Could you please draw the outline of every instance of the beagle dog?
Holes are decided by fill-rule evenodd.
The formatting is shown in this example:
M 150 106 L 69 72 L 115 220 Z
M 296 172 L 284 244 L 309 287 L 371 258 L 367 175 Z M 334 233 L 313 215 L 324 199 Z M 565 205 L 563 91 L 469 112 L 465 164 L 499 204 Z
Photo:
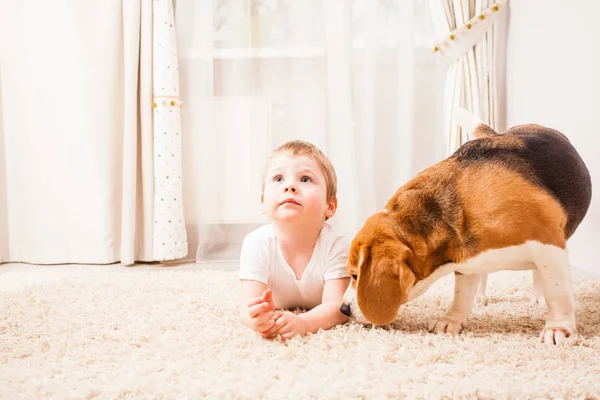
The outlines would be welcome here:
M 467 142 L 446 159 L 424 170 L 398 189 L 382 211 L 371 216 L 352 240 L 347 267 L 351 280 L 339 310 L 356 322 L 384 325 L 391 323 L 398 315 L 400 306 L 420 296 L 436 281 L 447 274 L 455 273 L 455 285 L 453 302 L 443 317 L 430 325 L 430 331 L 436 333 L 458 333 L 462 330 L 474 303 L 481 277 L 499 270 L 535 270 L 548 312 L 539 341 L 557 345 L 576 334 L 575 307 L 566 242 L 573 234 L 587 213 L 591 200 L 591 179 L 587 166 L 565 135 L 555 130 L 534 124 L 518 125 L 500 134 L 479 121 L 473 128 L 475 138 Z

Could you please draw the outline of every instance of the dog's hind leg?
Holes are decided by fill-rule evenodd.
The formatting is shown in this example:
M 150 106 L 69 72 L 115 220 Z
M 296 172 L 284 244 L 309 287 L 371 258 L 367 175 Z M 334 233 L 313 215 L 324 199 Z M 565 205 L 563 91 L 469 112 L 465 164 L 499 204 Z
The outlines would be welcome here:
M 480 280 L 478 285 L 477 292 L 475 298 L 475 303 L 485 305 L 487 305 L 486 289 L 487 283 L 488 274 L 486 273 L 482 273 L 484 274 L 480 274 Z
M 540 275 L 544 296 L 548 311 L 545 325 L 539 336 L 541 342 L 549 344 L 561 344 L 569 337 L 576 336 L 575 305 L 575 298 L 572 286 L 567 249 L 556 246 L 529 241 L 528 246 L 532 252 L 533 258 Z

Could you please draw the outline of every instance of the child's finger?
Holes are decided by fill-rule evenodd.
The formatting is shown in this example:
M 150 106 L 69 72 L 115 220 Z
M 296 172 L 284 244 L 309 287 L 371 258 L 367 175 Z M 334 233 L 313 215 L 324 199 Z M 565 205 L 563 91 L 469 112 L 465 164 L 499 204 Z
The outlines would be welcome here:
M 260 297 L 256 297 L 249 299 L 248 303 L 248 307 L 251 307 L 255 305 L 263 302 L 262 297 L 262 296 Z
M 275 324 L 276 320 L 275 322 L 272 318 L 269 318 L 261 324 L 257 325 L 255 325 L 255 330 L 263 335 L 265 331 L 266 332 L 272 328 Z
M 271 289 L 266 289 L 263 293 L 262 297 L 262 301 L 267 302 L 272 302 L 273 300 L 273 293 Z
M 295 325 L 293 322 L 286 318 L 286 324 L 282 326 L 279 330 L 275 332 L 276 334 L 281 335 L 282 339 L 286 336 L 283 336 L 294 331 Z
M 273 315 L 273 314 L 272 310 L 268 312 L 260 315 L 255 318 L 252 319 L 252 322 L 255 327 L 257 327 L 272 319 Z
M 283 312 L 279 311 L 275 311 L 273 316 L 273 320 L 276 321 L 276 325 L 274 325 L 272 329 L 274 330 L 270 335 L 273 337 L 277 335 L 278 332 L 281 328 L 283 325 L 284 327 L 287 322 L 287 318 L 280 318 L 285 315 Z
M 295 332 L 292 330 L 281 334 L 280 335 L 282 341 L 286 341 L 291 339 L 296 336 L 296 332 Z
M 263 302 L 260 303 L 249 308 L 249 314 L 251 318 L 255 318 L 262 314 L 263 314 L 270 311 L 275 311 L 270 309 L 269 303 Z
M 283 318 L 279 318 L 281 319 L 276 320 L 274 325 L 267 331 L 263 333 L 264 338 L 265 337 L 274 337 L 278 334 L 282 332 L 287 332 L 286 327 L 288 327 L 288 323 L 287 319 Z

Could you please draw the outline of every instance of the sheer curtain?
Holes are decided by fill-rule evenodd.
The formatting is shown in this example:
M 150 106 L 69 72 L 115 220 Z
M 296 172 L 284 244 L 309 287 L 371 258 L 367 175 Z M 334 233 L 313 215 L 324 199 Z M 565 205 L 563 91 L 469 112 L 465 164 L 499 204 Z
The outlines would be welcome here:
M 330 157 L 337 171 L 339 208 L 331 223 L 341 230 L 353 235 L 367 217 L 381 208 L 398 187 L 420 170 L 440 160 L 444 154 L 444 140 L 441 129 L 443 83 L 445 67 L 437 62 L 431 51 L 432 31 L 427 5 L 424 1 L 356 0 L 177 0 L 176 21 L 182 98 L 185 104 L 182 117 L 183 133 L 184 203 L 190 251 L 188 256 L 198 261 L 236 260 L 245 234 L 266 222 L 260 206 L 261 173 L 265 160 L 273 148 L 288 140 L 301 139 L 315 143 Z
M 167 1 L 151 0 L 107 0 L 85 4 L 79 0 L 54 2 L 31 0 L 3 0 L 0 4 L 0 262 L 22 262 L 46 264 L 73 263 L 102 263 L 169 260 L 184 257 L 187 252 L 185 224 L 183 217 L 180 129 L 177 60 L 172 3 Z

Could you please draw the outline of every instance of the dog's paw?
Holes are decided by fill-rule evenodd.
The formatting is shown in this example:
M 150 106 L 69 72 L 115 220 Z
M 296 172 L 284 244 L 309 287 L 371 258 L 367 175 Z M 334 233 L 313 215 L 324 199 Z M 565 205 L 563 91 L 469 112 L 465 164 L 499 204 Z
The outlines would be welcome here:
M 463 322 L 461 321 L 452 320 L 447 318 L 442 318 L 436 321 L 432 321 L 429 326 L 429 332 L 437 334 L 444 333 L 457 334 L 461 332 L 463 328 Z
M 539 338 L 540 342 L 550 345 L 561 345 L 565 343 L 570 340 L 574 339 L 576 335 L 576 330 L 573 324 L 568 324 L 568 326 L 548 326 L 548 323 L 541 332 Z

